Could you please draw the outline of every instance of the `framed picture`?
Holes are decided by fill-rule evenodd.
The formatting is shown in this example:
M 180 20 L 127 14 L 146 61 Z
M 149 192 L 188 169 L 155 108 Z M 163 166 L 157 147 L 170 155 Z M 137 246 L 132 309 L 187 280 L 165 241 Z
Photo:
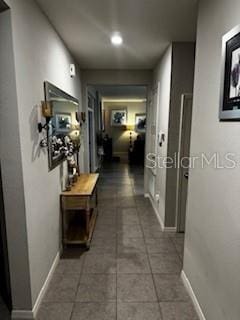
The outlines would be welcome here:
M 111 126 L 123 126 L 127 124 L 127 109 L 120 109 L 118 110 L 112 110 L 111 113 Z
M 60 113 L 55 115 L 56 125 L 56 132 L 59 133 L 66 133 L 70 131 L 71 127 L 71 113 Z
M 145 133 L 146 131 L 146 113 L 142 113 L 144 114 L 136 114 L 135 117 L 135 131 L 141 133 Z
M 240 120 L 240 25 L 229 32 L 223 37 L 222 44 L 222 64 L 221 95 L 221 102 L 219 116 L 220 120 Z

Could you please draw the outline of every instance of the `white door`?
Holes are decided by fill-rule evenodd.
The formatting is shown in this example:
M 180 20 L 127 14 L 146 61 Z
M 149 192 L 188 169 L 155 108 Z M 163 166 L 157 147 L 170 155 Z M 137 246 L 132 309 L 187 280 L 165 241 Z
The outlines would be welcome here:
M 179 156 L 181 160 L 181 165 L 178 169 L 178 179 L 177 202 L 177 224 L 178 232 L 185 232 L 186 209 L 188 189 L 189 166 L 189 162 L 187 159 L 190 154 L 190 142 L 191 134 L 192 112 L 192 96 L 193 95 L 189 94 L 182 95 L 181 112 L 180 125 L 179 144 Z
M 155 161 L 156 160 L 157 150 L 157 142 L 158 120 L 159 100 L 160 84 L 159 82 L 155 88 L 153 88 L 151 100 L 149 105 L 148 114 L 149 135 L 150 139 L 150 145 L 148 149 L 151 155 L 151 160 Z M 150 171 L 149 180 L 149 192 L 153 199 L 155 199 L 156 179 L 156 168 L 152 168 Z

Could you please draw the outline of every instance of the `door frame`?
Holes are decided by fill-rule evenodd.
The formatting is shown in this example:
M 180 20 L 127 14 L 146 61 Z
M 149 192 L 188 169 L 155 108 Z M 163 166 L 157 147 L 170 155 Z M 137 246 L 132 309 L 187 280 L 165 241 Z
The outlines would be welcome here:
M 94 140 L 94 110 L 88 108 L 88 143 L 89 149 L 88 147 L 89 155 L 89 171 L 90 173 L 94 171 L 95 165 L 94 157 L 95 155 L 94 151 L 95 151 L 94 145 L 95 141 Z M 89 121 L 89 116 L 91 113 L 91 125 Z
M 9 260 L 8 253 L 7 240 L 6 223 L 5 218 L 4 199 L 2 181 L 1 162 L 0 165 L 0 244 L 2 252 L 3 264 L 2 268 L 3 276 L 3 293 L 0 293 L 10 312 L 12 309 L 12 304 L 11 285 L 10 279 Z
M 181 191 L 183 180 L 183 170 L 184 169 L 179 166 L 177 169 L 177 183 L 176 202 L 176 220 L 177 232 L 182 232 L 181 229 L 181 219 L 182 215 L 181 210 Z M 182 140 L 183 122 L 183 117 L 185 102 L 187 100 L 193 100 L 193 94 L 187 93 L 189 94 L 182 94 L 181 99 L 180 121 L 179 130 L 178 152 L 179 160 L 181 159 Z M 191 116 L 191 124 L 192 122 L 192 114 Z M 192 112 L 192 107 L 191 110 Z M 190 149 L 190 144 L 189 147 Z M 189 154 L 190 156 L 190 151 Z M 186 216 L 186 211 L 185 214 Z

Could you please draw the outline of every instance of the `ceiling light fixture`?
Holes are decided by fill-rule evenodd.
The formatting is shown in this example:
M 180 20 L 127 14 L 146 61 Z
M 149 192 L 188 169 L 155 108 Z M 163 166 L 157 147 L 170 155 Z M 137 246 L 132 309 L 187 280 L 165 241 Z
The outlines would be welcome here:
M 118 32 L 116 32 L 112 35 L 111 40 L 112 44 L 115 46 L 121 46 L 123 42 L 123 39 L 120 33 Z

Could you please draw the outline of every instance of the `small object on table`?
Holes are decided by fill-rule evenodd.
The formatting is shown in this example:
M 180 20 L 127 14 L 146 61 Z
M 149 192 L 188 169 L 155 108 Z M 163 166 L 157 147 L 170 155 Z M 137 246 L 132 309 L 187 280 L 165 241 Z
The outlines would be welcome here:
M 66 191 L 71 191 L 71 185 L 67 185 L 66 187 Z

